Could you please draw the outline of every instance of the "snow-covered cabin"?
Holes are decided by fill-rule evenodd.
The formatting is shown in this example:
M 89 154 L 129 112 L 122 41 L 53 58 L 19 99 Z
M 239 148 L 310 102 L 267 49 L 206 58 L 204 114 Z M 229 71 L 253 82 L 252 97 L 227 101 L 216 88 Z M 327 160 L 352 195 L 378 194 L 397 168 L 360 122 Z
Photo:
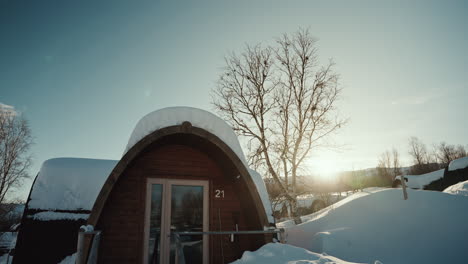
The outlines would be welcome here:
M 182 249 L 186 263 L 228 263 L 239 258 L 245 250 L 255 250 L 272 239 L 272 234 L 238 235 L 180 235 L 177 248 L 174 233 L 186 231 L 193 232 L 247 230 L 262 230 L 274 224 L 270 205 L 264 182 L 259 174 L 249 168 L 237 138 L 230 126 L 218 117 L 204 110 L 186 107 L 171 107 L 152 112 L 138 122 L 130 138 L 123 156 L 119 161 L 66 158 L 53 159 L 45 162 L 34 182 L 27 203 L 19 235 L 14 259 L 15 263 L 56 263 L 75 252 L 79 227 L 85 224 L 91 225 L 102 232 L 98 253 L 98 263 L 174 263 L 175 248 Z
M 446 168 L 423 174 L 419 175 L 403 175 L 406 181 L 406 185 L 410 188 L 415 189 L 421 189 L 438 191 L 442 191 L 454 184 L 468 180 L 468 157 L 464 157 L 451 161 Z M 400 177 L 398 175 L 394 180 L 392 186 L 395 187 L 400 187 L 401 185 Z

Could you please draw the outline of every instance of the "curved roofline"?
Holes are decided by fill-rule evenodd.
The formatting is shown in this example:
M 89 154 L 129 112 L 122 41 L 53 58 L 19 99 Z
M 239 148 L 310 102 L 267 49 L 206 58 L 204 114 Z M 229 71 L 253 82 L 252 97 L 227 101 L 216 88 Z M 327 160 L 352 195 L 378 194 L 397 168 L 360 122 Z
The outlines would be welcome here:
M 184 122 L 188 121 L 195 127 L 200 127 L 220 138 L 224 142 L 234 151 L 244 164 L 248 167 L 248 164 L 246 160 L 237 136 L 231 126 L 224 120 L 212 113 L 202 109 L 192 107 L 180 106 L 175 107 L 168 107 L 156 110 L 147 114 L 138 121 L 133 130 L 127 144 L 124 154 L 131 149 L 132 146 L 149 134 L 155 131 L 165 127 L 180 125 Z
M 225 154 L 234 165 L 239 172 L 248 189 L 251 194 L 260 221 L 263 226 L 269 226 L 267 214 L 259 193 L 255 184 L 249 173 L 249 170 L 235 152 L 223 141 L 215 135 L 202 128 L 196 127 L 186 120 L 180 125 L 170 126 L 159 129 L 149 134 L 140 140 L 128 150 L 112 171 L 105 182 L 95 202 L 88 220 L 87 224 L 96 226 L 106 202 L 115 184 L 131 162 L 146 148 L 162 138 L 170 135 L 181 134 L 194 135 L 203 138 L 216 146 Z

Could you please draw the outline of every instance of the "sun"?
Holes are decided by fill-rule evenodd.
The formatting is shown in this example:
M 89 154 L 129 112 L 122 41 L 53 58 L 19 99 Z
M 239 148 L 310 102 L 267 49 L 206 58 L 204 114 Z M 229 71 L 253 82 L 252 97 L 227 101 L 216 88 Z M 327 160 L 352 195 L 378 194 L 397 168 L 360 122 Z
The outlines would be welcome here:
M 341 158 L 337 155 L 333 155 L 333 153 L 327 153 L 326 155 L 322 155 L 314 157 L 308 160 L 307 169 L 308 173 L 314 177 L 318 177 L 325 180 L 332 180 L 336 179 L 337 175 L 340 171 L 343 171 L 340 165 L 340 160 Z

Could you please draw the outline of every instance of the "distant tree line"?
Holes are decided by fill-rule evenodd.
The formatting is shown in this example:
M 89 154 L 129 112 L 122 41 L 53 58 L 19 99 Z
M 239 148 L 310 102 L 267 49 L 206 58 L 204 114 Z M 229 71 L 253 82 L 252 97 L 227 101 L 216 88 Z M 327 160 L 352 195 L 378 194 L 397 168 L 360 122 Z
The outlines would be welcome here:
M 425 143 L 418 138 L 414 136 L 409 138 L 408 143 L 408 154 L 411 156 L 413 165 L 410 166 L 406 172 L 401 171 L 400 156 L 398 150 L 394 148 L 391 152 L 387 151 L 381 154 L 378 162 L 377 169 L 379 176 L 386 178 L 393 179 L 397 176 L 403 173 L 413 175 L 419 175 L 423 174 L 447 167 L 451 161 L 459 158 L 466 157 L 467 155 L 466 147 L 461 144 L 456 145 L 447 143 L 443 141 L 437 144 L 433 144 L 431 149 L 428 149 Z
M 439 143 L 433 144 L 430 148 L 418 138 L 413 136 L 408 139 L 407 151 L 412 160 L 412 165 L 408 167 L 403 167 L 399 150 L 395 148 L 387 150 L 380 155 L 375 169 L 361 170 L 355 170 L 348 172 L 343 172 L 339 177 L 341 184 L 352 190 L 361 190 L 368 187 L 387 187 L 392 185 L 392 181 L 398 176 L 404 174 L 415 175 L 419 175 L 427 173 L 447 167 L 450 162 L 456 159 L 468 156 L 466 149 L 468 148 L 460 144 L 450 144 L 443 141 Z
M 301 179 L 297 191 L 297 195 L 314 193 L 314 194 L 334 192 L 358 191 L 368 187 L 390 187 L 395 177 L 403 174 L 418 175 L 427 173 L 447 167 L 451 161 L 462 157 L 468 156 L 465 146 L 446 143 L 445 141 L 435 144 L 428 148 L 426 144 L 416 137 L 410 137 L 408 140 L 407 150 L 412 160 L 412 165 L 407 167 L 403 167 L 400 152 L 395 148 L 387 150 L 380 155 L 378 160 L 377 167 L 368 169 L 347 171 L 339 173 L 335 182 L 321 182 L 310 175 Z M 282 190 L 274 183 L 276 182 L 265 182 L 273 204 L 280 203 L 285 199 L 281 196 Z

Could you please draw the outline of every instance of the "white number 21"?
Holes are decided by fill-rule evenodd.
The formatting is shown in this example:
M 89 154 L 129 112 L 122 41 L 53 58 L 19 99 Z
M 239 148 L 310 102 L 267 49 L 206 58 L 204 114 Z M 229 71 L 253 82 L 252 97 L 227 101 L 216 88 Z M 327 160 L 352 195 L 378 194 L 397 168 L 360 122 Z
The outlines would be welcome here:
M 216 189 L 215 192 L 215 198 L 224 198 L 224 190 L 222 190 Z

